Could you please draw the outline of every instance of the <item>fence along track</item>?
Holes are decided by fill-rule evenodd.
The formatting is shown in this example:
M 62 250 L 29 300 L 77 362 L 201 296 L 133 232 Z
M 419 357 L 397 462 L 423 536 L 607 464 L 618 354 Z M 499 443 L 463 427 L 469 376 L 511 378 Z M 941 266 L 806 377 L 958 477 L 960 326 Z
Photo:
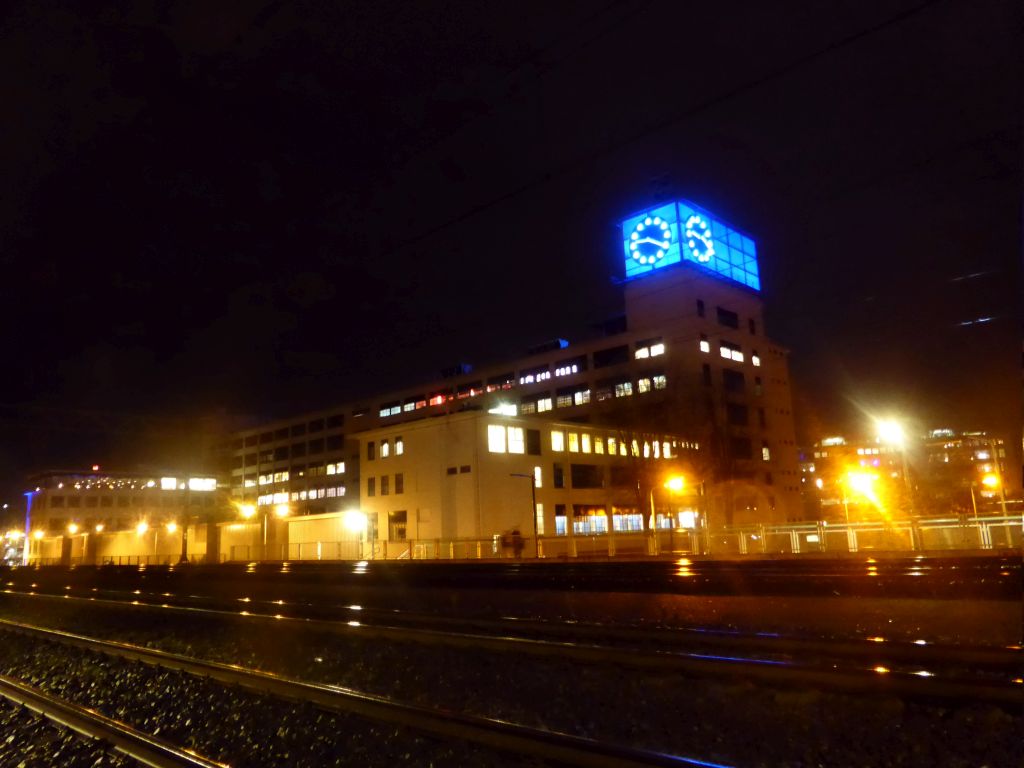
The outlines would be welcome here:
M 17 705 L 22 705 L 87 737 L 99 739 L 110 744 L 116 750 L 151 768 L 226 768 L 222 764 L 181 749 L 97 712 L 51 695 L 17 680 L 0 675 L 0 695 Z
M 337 686 L 300 681 L 239 666 L 207 661 L 119 642 L 108 641 L 1 619 L 0 630 L 46 639 L 75 647 L 184 672 L 294 701 L 308 702 L 330 711 L 341 712 L 412 728 L 436 736 L 469 741 L 503 751 L 589 768 L 628 768 L 644 766 L 726 768 L 721 764 L 597 741 L 567 734 L 536 729 L 499 720 L 415 706 Z M 191 766 L 221 766 L 205 761 L 186 763 Z M 159 768 L 170 763 L 148 763 Z

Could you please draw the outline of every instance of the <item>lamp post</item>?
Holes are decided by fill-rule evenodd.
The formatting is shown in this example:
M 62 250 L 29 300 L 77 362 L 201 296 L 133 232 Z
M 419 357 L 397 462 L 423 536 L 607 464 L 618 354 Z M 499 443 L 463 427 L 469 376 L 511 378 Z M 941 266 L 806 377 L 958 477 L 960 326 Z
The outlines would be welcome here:
M 510 473 L 511 477 L 525 478 L 530 480 L 532 508 L 532 514 L 535 548 L 535 559 L 539 559 L 540 553 L 540 545 L 538 532 L 537 519 L 536 486 L 536 480 L 535 475 L 522 473 Z
M 345 511 L 342 521 L 343 526 L 350 532 L 358 535 L 360 560 L 373 559 L 365 557 L 364 544 L 364 539 L 367 535 L 369 519 L 367 514 L 357 509 Z
M 876 420 L 877 439 L 879 443 L 895 447 L 899 449 L 901 460 L 901 468 L 907 492 L 908 512 L 910 517 L 914 519 L 914 506 L 913 491 L 909 475 L 906 454 L 906 444 L 907 440 L 905 430 L 900 422 L 890 419 Z

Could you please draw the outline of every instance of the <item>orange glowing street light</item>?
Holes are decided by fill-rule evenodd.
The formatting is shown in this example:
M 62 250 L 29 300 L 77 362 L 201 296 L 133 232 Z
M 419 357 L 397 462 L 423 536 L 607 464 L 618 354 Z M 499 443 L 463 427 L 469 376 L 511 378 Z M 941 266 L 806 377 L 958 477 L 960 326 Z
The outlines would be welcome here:
M 671 476 L 664 484 L 665 488 L 674 493 L 679 493 L 683 491 L 685 487 L 685 479 L 681 476 Z

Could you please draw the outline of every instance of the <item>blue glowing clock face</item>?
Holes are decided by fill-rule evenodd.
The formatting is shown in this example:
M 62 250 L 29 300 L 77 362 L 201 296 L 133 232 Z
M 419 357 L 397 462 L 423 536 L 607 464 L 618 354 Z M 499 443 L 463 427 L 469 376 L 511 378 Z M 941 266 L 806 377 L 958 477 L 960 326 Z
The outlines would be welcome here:
M 642 265 L 654 264 L 663 259 L 668 251 L 672 236 L 668 222 L 656 216 L 645 218 L 637 223 L 630 237 L 629 248 L 632 259 Z
M 694 214 L 689 216 L 685 223 L 685 235 L 687 240 L 686 244 L 694 258 L 699 262 L 704 263 L 709 262 L 715 251 L 710 228 L 705 220 L 700 215 Z
M 714 214 L 686 200 L 677 200 L 636 212 L 620 222 L 626 279 L 634 279 L 686 264 L 757 291 L 761 288 L 756 246 L 754 241 L 721 220 Z

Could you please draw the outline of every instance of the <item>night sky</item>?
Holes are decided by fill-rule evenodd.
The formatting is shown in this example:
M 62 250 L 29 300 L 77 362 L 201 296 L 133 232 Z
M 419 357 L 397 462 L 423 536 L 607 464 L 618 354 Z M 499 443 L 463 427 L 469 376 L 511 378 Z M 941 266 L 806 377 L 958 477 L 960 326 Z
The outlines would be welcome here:
M 864 429 L 866 412 L 903 413 L 917 426 L 995 429 L 1020 444 L 1021 12 L 1014 1 L 705 3 L 657 2 L 156 2 L 8 4 L 0 44 L 4 112 L 0 198 L 0 309 L 6 364 L 0 383 L 0 489 L 13 494 L 29 471 L 53 467 L 182 463 L 197 431 L 310 409 L 430 378 L 448 364 L 501 360 L 554 336 L 578 338 L 621 307 L 619 218 L 668 194 L 689 198 L 757 237 L 770 335 L 790 349 L 800 437 Z

